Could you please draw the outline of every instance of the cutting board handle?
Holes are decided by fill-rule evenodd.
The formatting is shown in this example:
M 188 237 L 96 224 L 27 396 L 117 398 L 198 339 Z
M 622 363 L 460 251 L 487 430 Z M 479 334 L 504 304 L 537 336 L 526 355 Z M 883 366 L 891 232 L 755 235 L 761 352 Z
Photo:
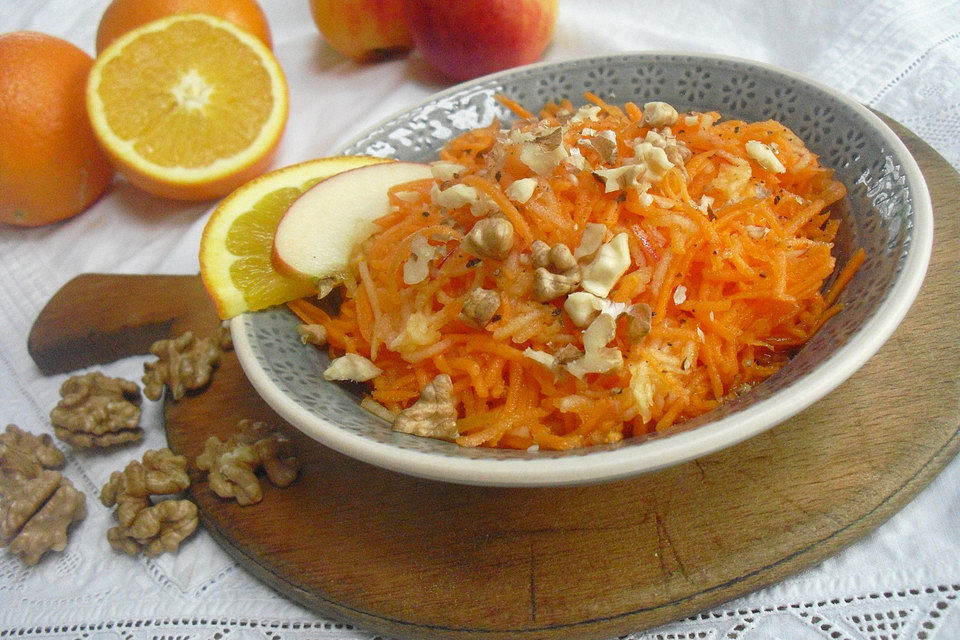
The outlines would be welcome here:
M 28 337 L 28 353 L 45 376 L 62 373 L 98 364 L 104 364 L 126 357 L 148 353 L 150 345 L 157 340 L 176 335 L 189 328 L 201 327 L 215 329 L 220 321 L 198 275 L 128 275 L 91 273 L 77 276 L 65 284 L 49 301 L 35 320 Z

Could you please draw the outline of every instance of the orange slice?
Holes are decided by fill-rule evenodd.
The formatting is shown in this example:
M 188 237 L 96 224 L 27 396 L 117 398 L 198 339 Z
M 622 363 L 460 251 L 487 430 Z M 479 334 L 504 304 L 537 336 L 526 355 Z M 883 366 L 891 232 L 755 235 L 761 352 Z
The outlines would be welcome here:
M 267 169 L 281 137 L 287 119 L 288 99 L 285 75 L 269 48 L 248 32 L 223 19 L 203 14 L 177 14 L 143 25 L 118 38 L 98 56 L 89 75 L 86 94 L 87 110 L 97 138 L 130 182 L 153 194 L 184 200 L 202 200 L 222 196 Z
M 243 185 L 221 201 L 211 214 L 202 233 L 199 255 L 201 275 L 205 287 L 213 300 L 221 318 L 226 319 L 247 311 L 255 311 L 315 293 L 317 284 L 310 280 L 287 276 L 277 271 L 271 259 L 274 233 L 282 215 L 294 200 L 307 189 L 328 177 L 353 168 L 390 160 L 368 156 L 339 156 L 308 161 L 268 172 Z

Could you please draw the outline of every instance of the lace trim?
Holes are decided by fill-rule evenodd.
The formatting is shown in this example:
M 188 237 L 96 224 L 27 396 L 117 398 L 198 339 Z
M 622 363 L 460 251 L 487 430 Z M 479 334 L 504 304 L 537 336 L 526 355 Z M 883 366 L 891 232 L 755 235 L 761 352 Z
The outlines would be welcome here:
M 619 640 L 747 640 L 775 638 L 839 640 L 955 640 L 960 616 L 960 583 L 832 598 L 811 602 L 714 610 L 648 631 L 629 634 Z M 94 640 L 121 638 L 132 640 L 159 640 L 193 637 L 201 633 L 204 637 L 225 638 L 236 632 L 245 638 L 253 637 L 247 631 L 267 640 L 303 640 L 321 638 L 341 640 L 382 640 L 380 636 L 369 635 L 349 624 L 330 621 L 280 621 L 193 617 L 146 620 L 109 621 L 101 623 L 47 626 L 0 630 L 0 638 L 63 637 Z

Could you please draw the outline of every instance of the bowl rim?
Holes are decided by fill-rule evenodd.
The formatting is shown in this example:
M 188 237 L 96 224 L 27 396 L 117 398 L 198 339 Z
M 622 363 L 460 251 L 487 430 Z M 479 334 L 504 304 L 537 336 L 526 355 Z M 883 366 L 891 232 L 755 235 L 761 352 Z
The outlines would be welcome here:
M 393 446 L 346 430 L 314 414 L 287 396 L 264 372 L 255 358 L 246 330 L 254 315 L 245 313 L 231 319 L 230 326 L 239 361 L 250 382 L 271 408 L 297 429 L 318 442 L 352 458 L 397 472 L 426 479 L 460 484 L 511 487 L 537 487 L 574 485 L 616 480 L 664 469 L 738 444 L 796 415 L 837 388 L 879 350 L 901 322 L 921 289 L 933 246 L 933 209 L 926 183 L 918 164 L 906 146 L 887 124 L 869 108 L 823 83 L 775 65 L 739 57 L 680 51 L 644 51 L 615 55 L 594 56 L 533 64 L 494 73 L 449 87 L 382 119 L 351 139 L 338 153 L 364 136 L 411 111 L 473 86 L 503 77 L 618 58 L 671 58 L 725 62 L 772 72 L 825 93 L 862 118 L 898 156 L 914 205 L 914 222 L 906 260 L 877 312 L 840 348 L 799 379 L 804 381 L 785 397 L 777 393 L 729 415 L 685 431 L 623 447 L 593 452 L 578 450 L 578 455 L 537 457 L 536 452 L 526 457 L 481 459 L 443 455 Z

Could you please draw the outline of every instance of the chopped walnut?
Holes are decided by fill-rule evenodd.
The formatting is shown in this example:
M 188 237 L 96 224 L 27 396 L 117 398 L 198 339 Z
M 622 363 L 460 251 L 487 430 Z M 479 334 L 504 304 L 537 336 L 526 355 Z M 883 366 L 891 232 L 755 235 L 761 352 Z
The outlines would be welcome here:
M 566 245 L 559 243 L 551 247 L 544 242 L 536 239 L 531 245 L 531 259 L 532 263 L 535 268 L 546 268 L 556 273 L 564 273 L 579 266 L 573 254 Z
M 580 280 L 579 275 L 557 274 L 550 271 L 542 267 L 536 269 L 534 273 L 534 280 L 532 288 L 532 294 L 535 300 L 542 302 L 546 302 L 573 291 L 579 286 Z
M 298 325 L 297 330 L 301 340 L 305 344 L 311 344 L 317 346 L 321 346 L 325 344 L 327 340 L 327 331 L 323 325 L 310 323 L 312 324 L 302 324 Z
M 665 102 L 656 101 L 645 103 L 643 107 L 643 123 L 649 126 L 659 128 L 673 125 L 677 122 L 679 115 L 676 109 L 671 105 Z
M 51 550 L 62 551 L 66 546 L 68 527 L 85 516 L 85 498 L 56 468 L 62 467 L 65 461 L 63 455 L 53 444 L 49 435 L 38 436 L 21 430 L 14 425 L 9 425 L 4 433 L 0 435 L 0 546 L 6 546 L 26 564 L 35 565 L 44 553 Z
M 569 248 L 565 244 L 559 243 L 551 247 L 544 242 L 537 240 L 531 244 L 531 262 L 535 268 L 532 292 L 535 299 L 540 302 L 546 302 L 575 290 L 581 281 L 580 267 Z
M 150 497 L 179 494 L 191 485 L 186 469 L 187 461 L 184 456 L 175 455 L 169 448 L 145 451 L 142 461 L 132 460 L 122 471 L 115 471 L 101 490 L 100 500 L 103 505 L 109 507 L 116 505 L 119 525 L 110 529 L 107 534 L 108 541 L 115 550 L 132 555 L 142 552 L 151 557 L 166 551 L 175 551 L 181 542 L 193 532 L 198 524 L 197 508 L 190 500 L 169 498 L 153 503 Z
M 604 189 L 607 194 L 616 191 L 626 190 L 638 186 L 638 179 L 644 176 L 645 166 L 638 164 L 625 164 L 620 166 L 606 169 L 597 169 L 593 171 L 593 175 L 604 182 Z
M 381 374 L 382 370 L 369 359 L 354 353 L 347 353 L 342 356 L 335 358 L 323 372 L 324 378 L 329 381 L 345 381 L 366 382 Z
M 501 302 L 500 294 L 496 291 L 477 287 L 469 292 L 465 298 L 460 317 L 466 323 L 479 328 L 486 326 L 493 318 L 500 306 Z
M 430 382 L 425 385 L 418 400 L 414 404 L 400 412 L 393 423 L 393 429 L 399 432 L 451 441 L 459 435 L 456 424 L 456 402 L 453 396 L 452 380 L 448 374 L 439 374 Z
M 583 352 L 574 345 L 569 343 L 562 346 L 553 353 L 537 350 L 528 347 L 523 353 L 524 356 L 537 362 L 555 374 L 559 374 L 565 371 L 565 366 L 583 356 Z
M 222 498 L 235 498 L 241 506 L 259 503 L 263 498 L 262 486 L 257 476 L 258 469 L 263 469 L 271 483 L 279 487 L 286 487 L 296 479 L 300 465 L 292 450 L 292 443 L 279 431 L 269 430 L 264 423 L 243 419 L 238 424 L 238 431 L 223 442 L 213 435 L 206 441 L 204 450 L 196 459 L 197 467 L 208 472 L 208 481 L 212 491 Z
M 500 217 L 492 217 L 478 220 L 465 237 L 461 244 L 462 248 L 469 253 L 481 258 L 491 258 L 501 260 L 507 256 L 514 243 L 514 227 L 507 219 Z
M 657 147 L 663 149 L 667 159 L 671 165 L 680 168 L 686 178 L 687 177 L 685 166 L 686 162 L 692 157 L 692 152 L 688 147 L 667 129 L 659 131 L 650 130 L 647 133 L 643 141 Z
M 446 161 L 435 161 L 430 164 L 431 172 L 435 180 L 442 182 L 450 181 L 460 176 L 466 171 L 466 167 L 458 163 Z
M 536 173 L 542 176 L 549 176 L 557 165 L 568 156 L 568 152 L 563 143 L 563 128 L 559 126 L 533 134 L 529 140 L 521 138 L 521 147 L 520 160 Z
M 57 437 L 77 449 L 84 449 L 92 447 L 106 447 L 141 440 L 142 430 L 139 425 L 140 415 L 140 390 L 136 383 L 119 378 L 111 378 L 99 372 L 92 372 L 87 374 L 71 376 L 61 385 L 60 392 L 62 398 L 49 415 Z
M 595 133 L 585 140 L 584 144 L 590 147 L 599 155 L 600 161 L 607 164 L 611 163 L 616 159 L 617 151 L 617 142 L 616 135 L 612 130 L 606 129 Z
M 437 206 L 452 210 L 467 205 L 472 205 L 480 200 L 480 194 L 476 188 L 462 183 L 458 183 L 443 189 L 435 183 L 431 191 L 431 201 Z
M 221 350 L 217 340 L 209 338 L 196 338 L 191 330 L 176 338 L 157 341 L 150 347 L 150 352 L 159 357 L 157 361 L 144 364 L 145 373 L 142 379 L 144 386 L 144 393 L 150 400 L 160 400 L 164 386 L 169 388 L 174 400 L 179 400 L 190 390 L 195 390 L 205 387 L 210 381 L 213 370 L 219 362 Z
M 519 204 L 525 204 L 533 195 L 537 186 L 537 180 L 534 178 L 521 178 L 511 183 L 505 190 L 505 194 L 510 200 Z
M 652 317 L 652 309 L 647 303 L 636 303 L 627 308 L 625 314 L 626 318 L 625 335 L 626 339 L 633 343 L 639 343 L 648 335 L 651 329 Z

